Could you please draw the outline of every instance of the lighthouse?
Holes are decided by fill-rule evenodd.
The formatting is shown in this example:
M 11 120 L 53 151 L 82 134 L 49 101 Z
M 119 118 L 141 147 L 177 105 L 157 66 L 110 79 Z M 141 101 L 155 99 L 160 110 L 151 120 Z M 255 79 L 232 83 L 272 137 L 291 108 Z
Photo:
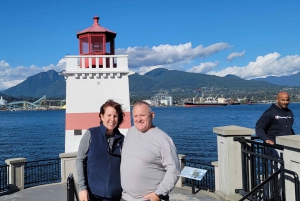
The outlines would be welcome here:
M 66 63 L 66 68 L 63 74 L 66 81 L 66 102 L 65 145 L 65 153 L 76 152 L 78 148 L 81 139 L 86 130 L 92 127 L 99 126 L 100 122 L 99 115 L 101 105 L 105 103 L 109 98 L 121 104 L 125 115 L 123 123 L 119 127 L 120 132 L 125 135 L 131 126 L 130 115 L 129 85 L 128 78 L 129 71 L 128 66 L 128 55 L 115 55 L 115 41 L 116 33 L 104 27 L 99 24 L 99 17 L 95 16 L 93 19 L 93 25 L 77 33 L 79 45 L 79 55 L 68 55 L 65 57 Z

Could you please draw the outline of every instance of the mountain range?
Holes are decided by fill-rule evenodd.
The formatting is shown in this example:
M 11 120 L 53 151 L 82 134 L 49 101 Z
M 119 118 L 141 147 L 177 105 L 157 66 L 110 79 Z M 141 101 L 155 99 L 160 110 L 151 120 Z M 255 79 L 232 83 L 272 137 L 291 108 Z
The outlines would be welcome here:
M 228 97 L 249 97 L 265 98 L 267 96 L 273 99 L 275 94 L 279 91 L 289 87 L 290 93 L 296 93 L 300 94 L 300 73 L 287 77 L 288 76 L 278 77 L 270 77 L 251 80 L 246 80 L 234 75 L 228 75 L 224 77 L 219 77 L 214 75 L 210 75 L 197 73 L 192 73 L 174 70 L 169 70 L 162 68 L 157 68 L 143 75 L 140 75 L 136 73 L 129 76 L 130 97 L 132 101 L 139 99 L 149 99 L 153 95 L 160 92 L 166 91 L 176 99 L 192 97 L 201 92 L 207 95 L 224 95 Z M 2 95 L 9 98 L 13 97 L 18 98 L 40 98 L 45 95 L 48 98 L 65 98 L 66 94 L 66 83 L 64 77 L 60 75 L 55 70 L 50 70 L 29 77 L 21 83 L 4 91 Z
M 46 72 L 42 72 L 32 76 L 28 77 L 26 80 L 19 84 L 4 91 L 2 92 L 6 95 L 12 96 L 18 98 L 26 97 L 31 98 L 29 97 L 36 98 L 40 98 L 45 95 L 50 98 L 64 98 L 66 95 L 66 83 L 64 77 L 59 75 L 55 70 L 50 70 Z
M 279 85 L 292 86 L 300 86 L 300 71 L 299 73 L 288 76 L 274 77 L 276 76 L 269 76 L 265 78 L 260 78 L 254 79 L 260 81 L 264 81 L 275 84 Z

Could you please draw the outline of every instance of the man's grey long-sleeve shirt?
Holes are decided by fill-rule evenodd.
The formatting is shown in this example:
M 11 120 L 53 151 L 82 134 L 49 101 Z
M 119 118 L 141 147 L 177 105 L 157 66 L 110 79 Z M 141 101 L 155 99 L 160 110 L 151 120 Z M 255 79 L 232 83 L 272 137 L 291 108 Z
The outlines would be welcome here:
M 125 138 L 122 151 L 121 172 L 121 183 L 123 190 L 123 199 L 133 201 L 139 201 L 144 200 L 143 197 L 152 192 L 165 195 L 170 193 L 173 189 L 180 175 L 180 166 L 176 148 L 171 137 L 157 127 L 151 129 L 144 133 L 140 132 L 133 125 L 129 130 Z

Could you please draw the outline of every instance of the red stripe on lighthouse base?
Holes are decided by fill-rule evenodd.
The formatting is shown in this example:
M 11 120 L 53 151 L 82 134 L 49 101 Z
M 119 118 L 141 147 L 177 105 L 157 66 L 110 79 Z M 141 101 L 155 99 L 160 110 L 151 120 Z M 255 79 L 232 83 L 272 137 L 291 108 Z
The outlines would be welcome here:
M 100 123 L 99 112 L 94 112 L 96 113 L 67 113 L 66 116 L 66 130 L 81 130 L 90 129 L 88 128 L 99 126 Z M 125 115 L 123 123 L 121 124 L 119 128 L 130 128 L 131 126 L 130 116 L 130 112 L 124 112 Z

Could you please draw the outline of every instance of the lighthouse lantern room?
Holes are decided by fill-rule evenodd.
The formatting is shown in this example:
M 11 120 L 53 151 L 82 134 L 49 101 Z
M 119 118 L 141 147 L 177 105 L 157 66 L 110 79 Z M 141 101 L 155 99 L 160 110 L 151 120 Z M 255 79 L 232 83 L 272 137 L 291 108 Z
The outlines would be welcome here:
M 77 37 L 79 40 L 79 51 L 80 55 L 113 55 L 114 53 L 114 40 L 116 36 L 116 33 L 105 28 L 100 26 L 99 23 L 99 18 L 100 17 L 96 16 L 93 18 L 94 22 L 92 26 L 78 33 L 77 32 Z
M 79 40 L 79 55 L 69 55 L 65 56 L 66 64 L 66 70 L 62 73 L 66 81 L 66 114 L 65 137 L 65 153 L 77 152 L 81 138 L 87 129 L 98 126 L 100 122 L 99 115 L 100 108 L 109 98 L 121 104 L 125 115 L 123 123 L 119 127 L 121 133 L 125 135 L 128 129 L 131 125 L 130 116 L 129 87 L 128 76 L 129 71 L 128 66 L 128 55 L 115 55 L 115 41 L 116 33 L 100 26 L 98 22 L 99 17 L 95 16 L 93 25 L 83 31 L 76 33 Z

